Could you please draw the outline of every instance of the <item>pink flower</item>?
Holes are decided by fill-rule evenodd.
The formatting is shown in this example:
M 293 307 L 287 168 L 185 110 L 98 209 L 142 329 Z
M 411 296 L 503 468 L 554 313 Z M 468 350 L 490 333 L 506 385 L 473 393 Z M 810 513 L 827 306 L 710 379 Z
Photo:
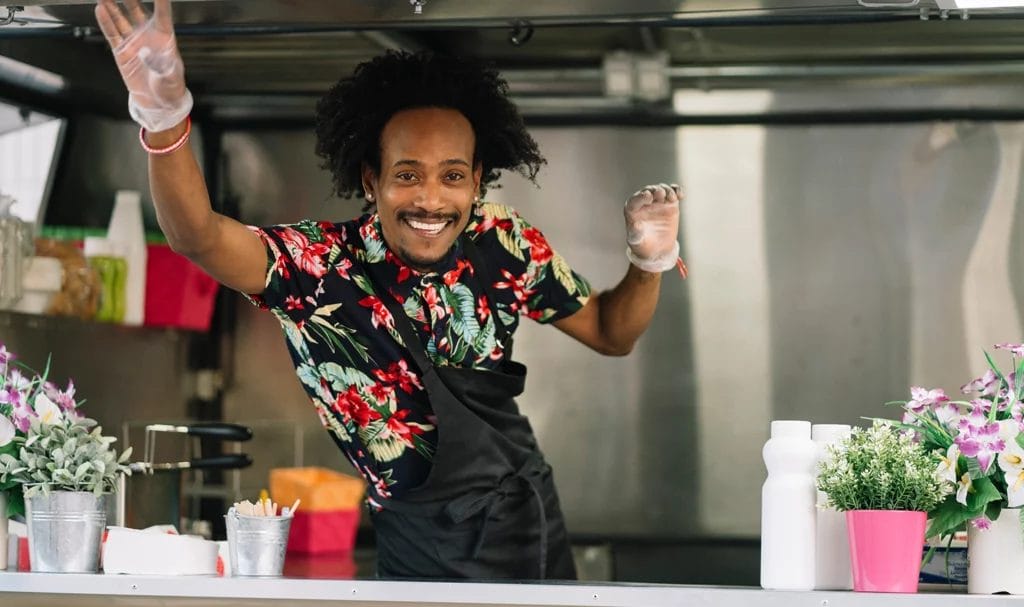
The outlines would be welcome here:
M 987 473 L 995 457 L 1005 449 L 1005 441 L 999 437 L 999 426 L 997 422 L 988 423 L 986 419 L 977 408 L 968 416 L 962 419 L 960 423 L 960 435 L 954 440 L 963 455 L 976 458 L 983 473 Z
M 961 392 L 965 394 L 976 392 L 983 396 L 989 396 L 994 395 L 999 384 L 997 376 L 992 369 L 988 369 L 982 376 L 973 380 L 967 384 L 961 386 Z
M 995 349 L 1002 349 L 1011 351 L 1012 355 L 1016 357 L 1024 357 L 1024 344 L 1004 343 L 994 345 Z
M 991 528 L 991 522 L 986 516 L 982 516 L 971 520 L 972 527 L 973 525 L 977 530 L 986 531 Z
M 15 359 L 15 355 L 11 352 L 7 350 L 5 345 L 0 344 L 0 364 L 5 366 Z
M 906 409 L 920 415 L 926 410 L 930 408 L 934 408 L 949 401 L 949 399 L 942 389 L 935 389 L 929 390 L 915 386 L 911 388 L 912 400 L 908 401 L 905 406 Z

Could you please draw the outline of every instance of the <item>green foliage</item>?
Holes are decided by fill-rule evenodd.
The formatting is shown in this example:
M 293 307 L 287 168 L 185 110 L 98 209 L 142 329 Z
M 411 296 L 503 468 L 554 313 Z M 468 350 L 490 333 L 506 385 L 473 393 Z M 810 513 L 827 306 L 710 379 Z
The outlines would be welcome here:
M 910 438 L 884 423 L 877 422 L 869 429 L 855 428 L 846 439 L 828 449 L 828 455 L 819 468 L 817 488 L 828 495 L 829 505 L 841 511 L 858 510 L 890 510 L 931 511 L 952 492 L 952 484 L 939 477 L 936 472 L 938 460 Z
M 12 483 L 24 486 L 27 498 L 39 492 L 47 493 L 52 490 L 85 491 L 100 494 L 115 491 L 120 474 L 130 475 L 130 471 L 126 463 L 131 454 L 131 448 L 124 451 L 119 458 L 112 444 L 117 439 L 102 435 L 102 429 L 92 419 L 63 416 L 51 424 L 34 419 L 27 435 L 15 437 L 13 442 L 17 447 L 17 452 L 0 452 L 0 482 L 7 486 Z

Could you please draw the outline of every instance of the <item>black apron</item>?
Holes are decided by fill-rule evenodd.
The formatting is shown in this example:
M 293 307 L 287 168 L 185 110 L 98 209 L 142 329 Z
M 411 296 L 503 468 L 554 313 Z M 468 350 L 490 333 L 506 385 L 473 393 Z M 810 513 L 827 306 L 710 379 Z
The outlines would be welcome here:
M 575 567 L 550 468 L 543 458 L 527 418 L 520 414 L 514 398 L 522 393 L 527 368 L 511 360 L 511 336 L 492 308 L 499 344 L 505 344 L 506 355 L 496 371 L 433 366 L 402 306 L 387 292 L 379 294 L 394 318 L 397 329 L 419 370 L 437 421 L 438 437 L 432 468 L 423 484 L 407 492 L 401 499 L 380 500 L 381 511 L 370 511 L 377 537 L 378 578 L 576 579 Z M 462 241 L 475 273 L 486 268 L 470 238 Z M 486 279 L 480 282 L 492 305 L 497 301 Z

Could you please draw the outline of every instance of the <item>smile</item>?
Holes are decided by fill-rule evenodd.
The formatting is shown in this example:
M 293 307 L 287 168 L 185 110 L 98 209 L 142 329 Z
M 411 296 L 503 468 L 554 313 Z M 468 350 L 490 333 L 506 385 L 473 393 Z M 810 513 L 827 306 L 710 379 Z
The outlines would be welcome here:
M 450 220 L 442 221 L 423 221 L 410 218 L 402 220 L 418 234 L 425 237 L 435 237 L 441 233 L 451 222 Z

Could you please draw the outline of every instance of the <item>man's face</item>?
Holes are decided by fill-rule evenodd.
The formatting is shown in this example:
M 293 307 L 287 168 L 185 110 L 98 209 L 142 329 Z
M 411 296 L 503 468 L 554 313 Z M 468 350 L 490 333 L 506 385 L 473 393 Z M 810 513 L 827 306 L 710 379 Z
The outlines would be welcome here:
M 368 166 L 363 169 L 364 189 L 373 196 L 380 218 L 384 238 L 390 249 L 411 267 L 422 270 L 442 260 L 470 219 L 471 208 L 481 180 L 481 166 L 474 166 L 475 135 L 469 121 L 457 110 L 437 108 L 419 108 L 397 112 L 384 127 L 381 136 L 381 155 L 380 174 L 376 176 Z

